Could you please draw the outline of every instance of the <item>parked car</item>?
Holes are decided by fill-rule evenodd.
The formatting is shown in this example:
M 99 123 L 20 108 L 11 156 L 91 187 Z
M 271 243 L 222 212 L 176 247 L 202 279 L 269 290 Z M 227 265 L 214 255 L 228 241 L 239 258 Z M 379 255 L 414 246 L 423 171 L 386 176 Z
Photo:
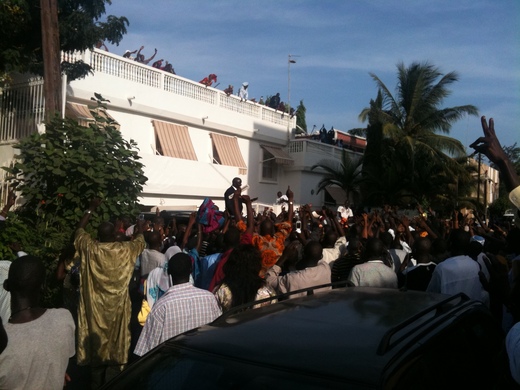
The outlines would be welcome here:
M 187 224 L 191 214 L 194 210 L 166 210 L 161 211 L 160 216 L 165 220 L 165 226 L 170 225 L 174 217 L 178 225 L 179 224 Z M 156 217 L 156 212 L 141 212 L 138 218 L 146 220 L 152 222 Z
M 504 344 L 504 335 L 485 306 L 462 295 L 450 296 L 421 292 L 357 287 L 353 288 L 339 288 L 298 298 L 281 300 L 277 303 L 250 310 L 239 309 L 226 313 L 210 324 L 171 339 L 157 347 L 141 358 L 106 385 L 105 389 L 307 389 L 373 389 L 506 388 L 511 384 Z

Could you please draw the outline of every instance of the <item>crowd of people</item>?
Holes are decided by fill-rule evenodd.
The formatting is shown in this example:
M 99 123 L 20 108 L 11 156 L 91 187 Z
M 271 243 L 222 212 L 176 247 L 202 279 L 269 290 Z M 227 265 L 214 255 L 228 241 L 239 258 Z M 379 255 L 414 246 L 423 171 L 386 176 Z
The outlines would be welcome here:
M 282 205 L 282 212 L 277 215 L 271 212 L 254 213 L 252 198 L 244 193 L 240 178 L 235 178 L 224 194 L 225 210 L 219 210 L 209 200 L 183 224 L 158 210 L 152 220 L 123 218 L 100 224 L 96 239 L 84 230 L 103 200 L 94 197 L 78 224 L 73 246 L 64 251 L 56 271 L 57 278 L 64 280 L 68 296 L 62 309 L 47 309 L 39 306 L 39 296 L 46 271 L 38 258 L 23 253 L 10 264 L 4 285 L 10 304 L 8 315 L 2 312 L 3 326 L 0 337 L 0 388 L 60 388 L 69 377 L 66 370 L 69 359 L 74 355 L 78 365 L 89 366 L 92 388 L 97 388 L 122 370 L 126 365 L 172 337 L 211 322 L 224 313 L 235 310 L 248 310 L 306 294 L 305 289 L 319 286 L 318 291 L 357 286 L 426 291 L 452 295 L 461 292 L 487 306 L 507 334 L 507 344 L 513 378 L 520 383 L 520 324 L 519 288 L 520 228 L 512 226 L 489 226 L 477 217 L 462 214 L 456 210 L 447 218 L 442 218 L 432 209 L 424 210 L 418 205 L 415 217 L 408 217 L 396 207 L 385 205 L 382 209 L 369 211 L 353 207 L 348 202 L 336 208 L 295 205 L 293 190 L 288 187 L 285 193 L 278 192 L 276 202 Z M 514 204 L 520 206 L 520 181 L 495 136 L 493 120 L 482 118 L 483 136 L 471 146 L 485 154 L 500 168 Z M 4 225 L 6 212 L 14 203 L 11 196 L 0 216 L 0 222 Z
M 141 46 L 140 48 L 132 51 L 126 50 L 122 57 L 147 65 L 156 57 L 157 53 L 157 48 L 154 49 L 154 54 L 147 58 L 141 53 L 145 46 Z M 176 74 L 174 69 L 171 63 L 162 59 L 154 61 L 151 66 L 158 69 L 174 74 Z

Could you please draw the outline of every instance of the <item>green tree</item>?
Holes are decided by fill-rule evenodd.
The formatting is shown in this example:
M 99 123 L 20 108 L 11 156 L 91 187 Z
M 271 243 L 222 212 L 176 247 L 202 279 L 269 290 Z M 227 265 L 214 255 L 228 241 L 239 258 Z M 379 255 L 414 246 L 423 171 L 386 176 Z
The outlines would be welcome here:
M 299 104 L 296 109 L 296 121 L 297 131 L 303 132 L 303 133 L 307 134 L 306 113 L 306 108 L 303 102 L 303 100 L 300 100 Z
M 342 150 L 341 161 L 330 159 L 325 159 L 316 164 L 311 167 L 311 170 L 319 170 L 323 173 L 323 177 L 318 184 L 317 191 L 318 193 L 325 189 L 329 186 L 336 185 L 342 188 L 346 193 L 347 199 L 352 200 L 357 204 L 359 202 L 361 170 L 361 159 L 353 159 L 347 151 Z
M 1 0 L 0 5 L 0 31 L 2 38 L 0 42 L 0 72 L 11 72 L 16 71 L 22 73 L 28 72 L 34 74 L 43 75 L 43 62 L 40 5 L 40 0 Z M 98 42 L 105 41 L 117 45 L 126 33 L 129 22 L 126 17 L 107 16 L 105 20 L 101 20 L 106 11 L 106 5 L 111 5 L 111 0 L 59 0 L 58 5 L 58 19 L 61 50 L 65 52 L 81 51 L 94 48 Z M 90 66 L 81 62 L 61 64 L 72 78 L 85 77 L 91 70 Z
M 99 99 L 97 107 L 91 111 L 97 121 L 85 127 L 70 119 L 53 118 L 46 126 L 46 133 L 36 133 L 24 139 L 15 147 L 21 151 L 13 168 L 4 167 L 8 174 L 11 186 L 15 187 L 24 203 L 17 211 L 15 221 L 31 228 L 31 236 L 23 238 L 27 252 L 42 257 L 50 269 L 54 266 L 57 256 L 64 247 L 71 242 L 72 235 L 91 198 L 101 196 L 104 200 L 97 213 L 92 218 L 90 226 L 93 233 L 100 222 L 124 215 L 135 215 L 139 212 L 138 197 L 146 181 L 135 142 L 125 140 L 115 126 L 115 122 L 107 116 L 102 97 L 98 95 Z
M 367 148 L 365 152 L 363 171 L 363 178 L 387 177 L 399 181 L 388 186 L 398 192 L 392 198 L 410 198 L 415 202 L 422 198 L 435 198 L 440 192 L 431 186 L 431 174 L 445 172 L 447 177 L 460 169 L 454 157 L 461 157 L 465 155 L 465 149 L 459 141 L 448 136 L 452 124 L 466 115 L 479 115 L 475 106 L 468 105 L 445 108 L 440 108 L 444 99 L 450 95 L 449 85 L 458 80 L 458 75 L 454 72 L 443 74 L 431 64 L 414 62 L 407 68 L 402 62 L 397 65 L 397 84 L 395 97 L 388 88 L 374 73 L 370 74 L 378 87 L 377 99 L 370 101 L 370 106 L 362 111 L 359 117 L 362 122 L 368 121 L 367 132 Z M 385 190 L 381 185 L 383 181 L 368 180 L 363 190 L 371 202 L 379 203 L 384 199 L 374 194 L 382 194 Z

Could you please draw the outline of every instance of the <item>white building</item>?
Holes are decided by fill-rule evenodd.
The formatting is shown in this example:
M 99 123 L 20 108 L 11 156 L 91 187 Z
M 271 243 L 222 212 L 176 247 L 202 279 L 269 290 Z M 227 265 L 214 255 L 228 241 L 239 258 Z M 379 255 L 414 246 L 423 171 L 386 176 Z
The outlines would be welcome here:
M 87 123 L 93 119 L 87 106 L 92 103 L 91 98 L 97 92 L 110 101 L 107 112 L 119 123 L 123 137 L 137 141 L 147 181 L 140 202 L 146 206 L 158 206 L 162 209 L 195 209 L 207 196 L 223 208 L 223 194 L 234 177 L 240 177 L 250 196 L 259 198 L 257 207 L 274 204 L 278 190 L 284 192 L 289 185 L 294 192 L 296 203 L 311 203 L 319 208 L 332 195 L 338 204 L 344 202 L 339 191 L 316 194 L 316 187 L 321 177 L 320 172 L 310 171 L 311 166 L 326 158 L 340 159 L 342 149 L 309 139 L 294 137 L 296 119 L 254 102 L 242 101 L 236 96 L 228 96 L 221 91 L 164 71 L 147 66 L 111 53 L 96 49 L 73 57 L 93 66 L 94 74 L 65 85 L 64 113 Z M 14 157 L 13 145 L 20 138 L 38 130 L 43 131 L 43 80 L 39 78 L 23 79 L 3 91 L 1 95 L 0 128 L 0 166 L 8 166 Z M 359 152 L 348 151 L 354 156 L 361 156 Z

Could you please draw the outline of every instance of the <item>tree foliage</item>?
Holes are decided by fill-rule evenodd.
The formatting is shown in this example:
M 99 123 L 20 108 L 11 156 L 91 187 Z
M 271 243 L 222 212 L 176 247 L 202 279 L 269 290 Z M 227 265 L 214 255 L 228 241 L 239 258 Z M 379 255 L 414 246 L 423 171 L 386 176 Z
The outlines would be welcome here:
M 43 75 L 43 60 L 40 9 L 40 0 L 1 0 L 0 5 L 0 31 L 2 38 L 0 42 L 0 73 L 16 71 L 22 73 L 28 72 L 34 74 Z M 65 52 L 81 51 L 94 48 L 98 42 L 105 41 L 117 45 L 126 33 L 129 22 L 126 17 L 107 16 L 105 21 L 101 19 L 106 12 L 106 6 L 111 4 L 111 0 L 58 0 L 59 30 L 61 50 Z M 64 68 L 70 72 L 70 77 L 83 78 L 91 69 L 83 64 L 79 64 L 77 69 L 70 63 Z
M 378 88 L 377 98 L 370 101 L 370 105 L 361 112 L 359 118 L 368 122 L 367 131 L 367 146 L 364 157 L 363 168 L 363 192 L 365 201 L 372 205 L 380 205 L 385 202 L 404 204 L 425 201 L 430 203 L 443 199 L 449 191 L 449 186 L 454 177 L 467 174 L 456 157 L 465 157 L 465 149 L 459 141 L 447 136 L 452 124 L 466 115 L 478 115 L 476 107 L 469 105 L 446 108 L 440 107 L 444 99 L 452 93 L 447 87 L 459 79 L 455 71 L 444 75 L 432 64 L 416 62 L 407 67 L 402 63 L 397 64 L 397 83 L 395 96 L 390 90 L 375 74 L 370 73 Z
M 36 133 L 24 139 L 15 147 L 21 151 L 13 168 L 4 167 L 11 184 L 21 196 L 23 204 L 16 212 L 16 218 L 11 221 L 21 221 L 23 225 L 31 227 L 32 235 L 24 238 L 27 252 L 40 256 L 48 263 L 54 261 L 60 251 L 69 243 L 73 233 L 91 198 L 101 196 L 104 200 L 97 213 L 92 217 L 90 226 L 94 231 L 100 222 L 124 215 L 136 215 L 138 211 L 138 197 L 146 181 L 135 142 L 125 140 L 115 126 L 114 121 L 107 116 L 103 102 L 99 100 L 98 105 L 92 112 L 96 120 L 87 127 L 81 126 L 72 119 L 54 118 L 46 124 L 46 132 L 41 134 Z
M 352 200 L 356 203 L 359 201 L 361 172 L 361 159 L 352 159 L 350 155 L 346 150 L 342 150 L 341 162 L 330 159 L 323 160 L 311 167 L 311 170 L 321 170 L 324 174 L 318 185 L 317 189 L 318 193 L 330 186 L 336 185 L 343 189 L 346 193 L 347 199 Z
M 306 114 L 306 108 L 303 102 L 303 100 L 300 100 L 299 104 L 296 109 L 296 121 L 297 129 L 302 132 L 307 133 Z

